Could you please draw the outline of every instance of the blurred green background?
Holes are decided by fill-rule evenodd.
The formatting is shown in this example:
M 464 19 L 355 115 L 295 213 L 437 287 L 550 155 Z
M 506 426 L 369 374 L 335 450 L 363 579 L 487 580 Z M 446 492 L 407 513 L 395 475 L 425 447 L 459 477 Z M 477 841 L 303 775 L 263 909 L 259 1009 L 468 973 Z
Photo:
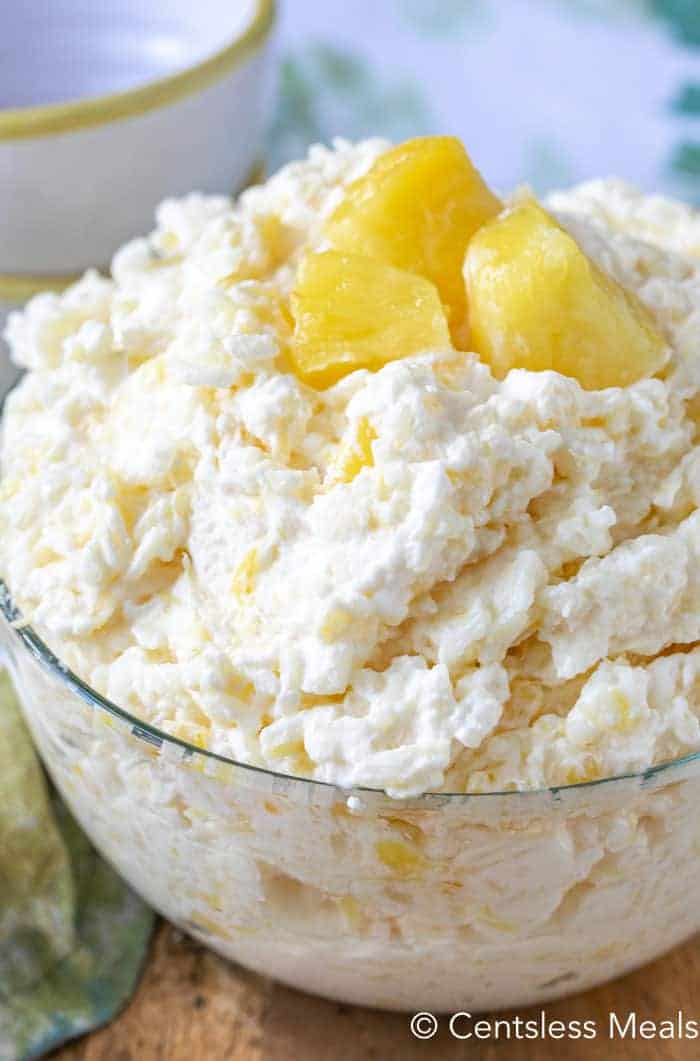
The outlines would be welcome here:
M 352 0 L 282 0 L 280 19 L 280 89 L 269 141 L 270 169 L 304 152 L 309 143 L 341 135 L 356 138 L 377 133 L 396 139 L 428 132 L 451 132 L 460 135 L 485 175 L 501 191 L 527 181 L 540 192 L 594 176 L 619 175 L 648 190 L 657 190 L 700 203 L 700 0 Z

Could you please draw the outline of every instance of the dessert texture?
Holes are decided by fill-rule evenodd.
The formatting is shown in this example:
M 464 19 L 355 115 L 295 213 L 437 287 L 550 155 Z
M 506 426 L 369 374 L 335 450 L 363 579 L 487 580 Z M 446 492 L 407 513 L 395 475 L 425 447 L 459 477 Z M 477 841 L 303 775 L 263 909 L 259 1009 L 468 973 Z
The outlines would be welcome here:
M 119 252 L 110 281 L 91 273 L 63 296 L 43 295 L 9 321 L 9 342 L 28 374 L 6 402 L 2 447 L 0 568 L 24 617 L 82 679 L 161 734 L 108 709 L 49 659 L 4 600 L 0 636 L 36 744 L 63 796 L 100 851 L 147 901 L 182 928 L 229 958 L 304 989 L 348 1002 L 435 1013 L 521 1006 L 587 988 L 647 961 L 699 929 L 700 761 L 680 757 L 700 749 L 700 450 L 696 442 L 700 402 L 700 221 L 689 209 L 605 180 L 553 196 L 544 209 L 522 193 L 500 206 L 457 145 L 438 139 L 389 152 L 382 141 L 319 147 L 234 203 L 195 196 L 161 206 L 156 232 Z M 456 229 L 444 223 L 444 181 L 460 205 Z M 430 195 L 417 201 L 420 172 L 429 174 Z M 463 225 L 478 215 L 467 247 Z
M 171 735 L 234 760 L 337 784 L 384 789 L 390 796 L 539 788 L 634 772 L 700 749 L 700 449 L 697 444 L 700 376 L 700 220 L 690 209 L 608 179 L 551 196 L 547 207 L 600 271 L 637 296 L 665 343 L 654 375 L 595 391 L 558 372 L 513 368 L 499 379 L 475 353 L 453 349 L 446 327 L 401 318 L 395 334 L 411 353 L 393 347 L 389 312 L 384 333 L 388 353 L 378 371 L 354 370 L 323 390 L 309 385 L 294 370 L 290 301 L 303 256 L 329 250 L 326 226 L 352 185 L 389 145 L 337 141 L 243 193 L 238 202 L 195 195 L 160 206 L 155 232 L 118 252 L 110 280 L 91 273 L 63 295 L 42 294 L 8 322 L 13 357 L 28 373 L 6 402 L 2 446 L 0 567 L 24 616 L 71 669 L 113 702 Z M 425 332 L 433 344 L 416 352 L 412 337 Z

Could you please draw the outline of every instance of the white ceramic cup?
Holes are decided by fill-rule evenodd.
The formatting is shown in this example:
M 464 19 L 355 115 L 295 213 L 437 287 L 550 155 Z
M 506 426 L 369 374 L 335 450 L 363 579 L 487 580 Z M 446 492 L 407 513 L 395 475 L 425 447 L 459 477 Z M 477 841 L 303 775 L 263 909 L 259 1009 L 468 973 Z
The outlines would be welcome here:
M 52 0 L 21 0 L 2 9 L 3 59 L 0 71 L 0 119 L 0 302 L 16 305 L 37 289 L 60 286 L 89 266 L 106 266 L 115 250 L 129 238 L 152 227 L 154 208 L 161 199 L 193 191 L 232 193 L 241 187 L 261 158 L 268 89 L 270 31 L 274 20 L 274 0 Z

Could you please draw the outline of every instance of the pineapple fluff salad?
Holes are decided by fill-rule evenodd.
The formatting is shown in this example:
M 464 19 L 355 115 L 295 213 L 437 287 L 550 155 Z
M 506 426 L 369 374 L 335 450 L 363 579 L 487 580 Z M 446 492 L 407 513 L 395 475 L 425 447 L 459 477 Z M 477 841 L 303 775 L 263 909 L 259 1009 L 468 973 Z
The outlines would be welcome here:
M 518 790 L 585 781 L 641 769 L 700 749 L 700 219 L 689 208 L 608 179 L 552 195 L 545 206 L 593 262 L 645 305 L 664 343 L 657 370 L 625 385 L 585 390 L 572 375 L 514 367 L 497 378 L 483 358 L 448 341 L 416 350 L 391 349 L 378 369 L 349 371 L 325 388 L 309 386 L 290 358 L 291 298 L 303 255 L 328 248 L 324 227 L 346 192 L 390 146 L 376 139 L 356 144 L 338 140 L 231 200 L 197 195 L 160 205 L 155 232 L 117 252 L 109 280 L 92 271 L 62 295 L 42 294 L 9 319 L 7 335 L 14 360 L 28 372 L 6 402 L 2 443 L 0 568 L 24 616 L 71 669 L 111 701 L 169 734 L 236 760 L 349 787 L 370 785 L 398 798 L 434 791 Z

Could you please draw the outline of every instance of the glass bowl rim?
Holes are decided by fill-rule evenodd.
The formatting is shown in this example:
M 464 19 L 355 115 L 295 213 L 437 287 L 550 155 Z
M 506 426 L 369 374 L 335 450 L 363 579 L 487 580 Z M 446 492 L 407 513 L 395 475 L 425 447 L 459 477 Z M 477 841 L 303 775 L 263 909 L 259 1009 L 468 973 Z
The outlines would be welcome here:
M 513 800 L 552 798 L 559 801 L 564 793 L 587 792 L 617 783 L 634 782 L 645 785 L 669 770 L 700 762 L 700 750 L 684 756 L 654 764 L 642 770 L 612 775 L 588 781 L 524 789 L 490 790 L 484 792 L 428 791 L 412 797 L 391 797 L 385 790 L 367 786 L 354 786 L 347 788 L 337 783 L 286 773 L 231 758 L 198 746 L 164 731 L 153 724 L 130 713 L 101 694 L 65 665 L 23 617 L 5 580 L 0 576 L 0 615 L 4 616 L 8 628 L 35 659 L 90 706 L 104 711 L 128 726 L 132 733 L 160 748 L 164 746 L 178 749 L 188 760 L 198 757 L 277 782 L 301 783 L 317 791 L 335 790 L 342 793 L 346 799 L 354 795 L 385 799 L 399 806 L 407 802 L 413 806 L 421 804 L 509 798 Z M 25 375 L 23 371 L 20 376 L 9 384 L 0 395 L 0 420 L 4 411 L 5 400 Z M 0 667 L 6 662 L 0 657 Z
M 514 799 L 552 797 L 558 801 L 563 793 L 588 791 L 611 784 L 635 781 L 644 785 L 670 769 L 700 762 L 700 750 L 678 758 L 651 765 L 643 770 L 612 775 L 588 781 L 523 789 L 491 790 L 483 792 L 427 791 L 417 796 L 391 797 L 382 789 L 365 786 L 345 787 L 337 783 L 276 771 L 266 767 L 234 759 L 198 746 L 164 731 L 148 721 L 130 713 L 101 694 L 63 663 L 29 624 L 24 621 L 6 583 L 0 577 L 0 611 L 8 627 L 30 654 L 73 692 L 92 707 L 106 712 L 128 726 L 133 734 L 160 748 L 164 745 L 179 749 L 183 756 L 192 759 L 196 757 L 269 778 L 273 782 L 296 782 L 320 789 L 341 791 L 346 799 L 352 795 L 380 797 L 400 805 L 408 801 L 413 805 L 421 802 L 482 800 L 497 797 Z

